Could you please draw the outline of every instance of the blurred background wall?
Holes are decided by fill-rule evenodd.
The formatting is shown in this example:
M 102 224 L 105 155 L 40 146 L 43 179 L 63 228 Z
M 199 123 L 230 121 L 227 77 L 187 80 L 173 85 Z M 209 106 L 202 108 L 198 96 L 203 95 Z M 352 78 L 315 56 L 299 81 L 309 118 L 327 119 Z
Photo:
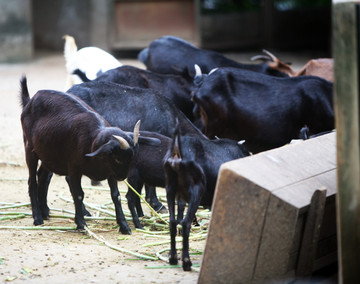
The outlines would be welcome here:
M 8 1 L 4 0 L 0 0 L 0 62 L 4 61 L 8 61 L 8 62 L 25 60 L 32 57 L 33 53 L 33 38 L 32 33 L 31 10 L 31 1 L 16 0 Z
M 129 50 L 138 50 L 146 46 L 154 39 L 163 35 L 176 35 L 203 48 L 235 51 L 264 48 L 282 50 L 293 50 L 316 49 L 323 51 L 326 55 L 331 53 L 331 0 L 165 0 L 20 0 L 0 0 L 0 61 L 31 58 L 35 51 L 63 51 L 63 35 L 68 34 L 75 37 L 78 47 L 93 45 L 112 52 L 119 52 Z

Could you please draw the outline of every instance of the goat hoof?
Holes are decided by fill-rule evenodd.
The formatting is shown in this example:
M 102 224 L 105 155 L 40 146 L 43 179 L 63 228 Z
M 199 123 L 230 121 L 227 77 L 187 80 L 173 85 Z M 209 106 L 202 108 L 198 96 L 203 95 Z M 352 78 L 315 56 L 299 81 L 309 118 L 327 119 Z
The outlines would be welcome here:
M 137 224 L 135 224 L 135 228 L 139 229 L 144 230 L 144 227 L 139 223 Z
M 48 207 L 40 209 L 42 217 L 44 220 L 48 220 L 50 217 L 50 211 Z
M 36 226 L 44 224 L 44 222 L 42 218 L 34 218 L 34 223 L 33 221 L 34 226 Z
M 191 271 L 192 262 L 191 262 L 189 258 L 185 259 L 183 261 L 183 270 L 186 271 Z
M 120 228 L 120 230 L 119 231 L 123 234 L 131 235 L 132 233 L 130 228 L 129 227 L 127 228 Z
M 191 265 L 185 264 L 183 264 L 183 270 L 186 271 L 191 271 Z
M 152 203 L 151 205 L 156 212 L 158 213 L 165 214 L 163 213 L 168 213 L 168 210 L 167 209 L 162 203 L 158 202 L 156 203 Z
M 76 229 L 79 230 L 84 230 L 84 225 L 82 224 L 78 224 Z
M 84 230 L 84 227 L 87 226 L 85 220 L 83 220 L 79 222 L 76 222 L 77 226 L 77 230 Z
M 169 260 L 169 264 L 172 265 L 177 265 L 178 263 L 178 259 L 175 255 L 175 257 L 170 257 Z
M 159 208 L 157 211 L 157 213 L 164 214 L 168 213 L 168 209 L 163 205 L 161 204 L 160 210 Z

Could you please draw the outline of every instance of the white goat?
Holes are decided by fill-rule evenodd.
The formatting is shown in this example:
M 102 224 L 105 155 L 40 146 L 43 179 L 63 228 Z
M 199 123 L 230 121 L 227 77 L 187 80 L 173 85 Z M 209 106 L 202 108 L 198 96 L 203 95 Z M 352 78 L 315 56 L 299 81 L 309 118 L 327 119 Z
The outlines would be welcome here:
M 85 47 L 78 50 L 77 46 L 73 37 L 68 35 L 64 35 L 65 42 L 64 49 L 64 54 L 66 65 L 67 74 L 68 72 L 66 83 L 66 90 L 70 88 L 74 84 L 78 84 L 84 82 L 79 76 L 74 74 L 77 70 L 84 74 L 88 80 L 93 80 L 100 74 L 110 69 L 116 68 L 122 65 L 116 58 L 107 52 L 97 47 L 89 46 L 91 47 Z

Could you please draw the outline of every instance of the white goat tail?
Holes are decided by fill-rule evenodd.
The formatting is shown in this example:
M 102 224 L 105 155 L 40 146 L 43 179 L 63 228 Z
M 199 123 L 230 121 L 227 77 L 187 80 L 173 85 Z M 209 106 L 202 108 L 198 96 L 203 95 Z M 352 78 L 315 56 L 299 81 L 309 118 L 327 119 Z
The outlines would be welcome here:
M 68 35 L 64 35 L 63 37 L 65 40 L 64 51 L 64 55 L 66 63 L 66 68 L 69 74 L 73 73 L 72 66 L 68 66 L 71 64 L 69 64 L 76 53 L 78 49 L 74 39 L 73 37 Z

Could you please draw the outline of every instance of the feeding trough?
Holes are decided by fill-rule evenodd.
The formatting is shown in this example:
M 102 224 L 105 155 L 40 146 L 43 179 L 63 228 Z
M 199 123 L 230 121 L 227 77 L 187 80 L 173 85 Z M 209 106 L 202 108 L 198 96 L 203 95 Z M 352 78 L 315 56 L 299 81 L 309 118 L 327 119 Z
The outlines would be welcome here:
M 245 158 L 229 162 L 221 166 L 217 183 L 208 235 L 198 283 L 237 283 L 262 282 L 307 276 L 319 269 L 337 261 L 335 196 L 336 192 L 336 136 L 334 132 L 299 143 L 288 145 Z

